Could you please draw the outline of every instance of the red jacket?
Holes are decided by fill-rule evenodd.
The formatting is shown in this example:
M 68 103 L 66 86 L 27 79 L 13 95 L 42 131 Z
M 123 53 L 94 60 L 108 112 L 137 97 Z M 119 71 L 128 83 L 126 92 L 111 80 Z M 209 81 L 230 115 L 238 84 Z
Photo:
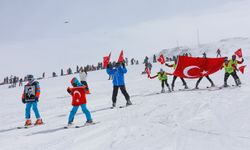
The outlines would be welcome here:
M 69 88 L 67 89 L 70 94 L 71 94 L 72 98 L 72 105 L 74 106 L 78 106 L 84 104 L 86 104 L 87 103 L 86 98 L 86 94 L 89 92 L 86 92 L 86 86 L 79 86 L 81 87 L 77 87 Z

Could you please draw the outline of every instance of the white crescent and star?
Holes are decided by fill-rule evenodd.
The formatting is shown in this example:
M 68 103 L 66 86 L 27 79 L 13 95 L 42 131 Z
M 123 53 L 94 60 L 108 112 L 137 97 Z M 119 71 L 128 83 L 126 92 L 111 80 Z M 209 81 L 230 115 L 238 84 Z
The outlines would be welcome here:
M 78 91 L 74 91 L 73 95 L 74 95 L 75 98 L 75 94 L 79 94 L 79 97 L 81 97 L 81 93 Z M 77 99 L 76 98 L 76 102 L 79 102 L 81 100 Z
M 200 67 L 196 66 L 190 66 L 186 67 L 183 71 L 183 73 L 185 76 L 191 78 L 196 77 L 198 76 L 192 76 L 187 73 L 190 71 L 190 70 L 195 68 L 200 69 Z M 204 70 L 200 73 L 203 75 L 208 74 L 208 71 Z

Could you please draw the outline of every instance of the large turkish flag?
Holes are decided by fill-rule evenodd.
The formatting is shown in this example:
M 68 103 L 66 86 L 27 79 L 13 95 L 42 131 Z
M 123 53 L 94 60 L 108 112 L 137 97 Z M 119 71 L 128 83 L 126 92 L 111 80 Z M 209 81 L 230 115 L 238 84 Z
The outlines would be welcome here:
M 207 76 L 216 72 L 222 68 L 224 62 L 224 58 L 203 58 L 195 57 L 179 56 L 177 67 L 173 74 L 176 76 L 184 78 L 198 78 L 202 77 Z
M 69 89 L 71 90 L 72 100 L 72 105 L 74 106 L 78 106 L 82 104 L 86 104 L 86 99 L 85 90 L 84 92 L 85 88 L 83 87 L 76 87 Z

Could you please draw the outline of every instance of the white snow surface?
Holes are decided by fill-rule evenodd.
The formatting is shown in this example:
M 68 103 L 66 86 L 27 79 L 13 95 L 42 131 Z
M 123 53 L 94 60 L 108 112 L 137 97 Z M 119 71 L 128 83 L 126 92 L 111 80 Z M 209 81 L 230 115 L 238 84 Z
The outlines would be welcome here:
M 200 84 L 200 88 L 206 90 L 188 91 L 178 91 L 178 89 L 183 88 L 181 81 L 177 78 L 175 92 L 155 95 L 151 93 L 159 92 L 161 89 L 160 83 L 157 79 L 153 80 L 147 79 L 145 75 L 140 75 L 144 68 L 143 64 L 137 66 L 128 66 L 128 72 L 125 76 L 127 90 L 130 95 L 133 105 L 127 108 L 105 109 L 111 106 L 112 84 L 104 70 L 89 73 L 88 80 L 91 94 L 87 96 L 88 106 L 94 120 L 101 123 L 95 125 L 77 129 L 62 129 L 67 123 L 68 116 L 71 109 L 71 97 L 67 94 L 66 89 L 70 84 L 70 79 L 76 75 L 40 80 L 41 94 L 39 105 L 40 112 L 45 124 L 45 125 L 28 129 L 16 129 L 16 127 L 23 125 L 25 121 L 24 116 L 25 106 L 21 101 L 21 96 L 23 88 L 8 89 L 7 86 L 0 86 L 0 140 L 1 150 L 84 150 L 174 150 L 249 150 L 250 146 L 250 99 L 249 72 L 247 67 L 244 75 L 238 73 L 243 85 L 238 88 L 234 87 L 211 91 L 205 88 L 211 84 L 204 78 Z M 228 55 L 239 47 L 243 48 L 243 54 L 246 60 L 245 64 L 249 65 L 248 61 L 250 44 L 249 39 L 232 39 L 227 41 L 223 49 Z M 224 69 L 211 76 L 216 85 L 220 87 L 223 83 Z M 75 119 L 75 124 L 80 125 L 86 121 L 85 116 L 79 109 Z M 163 68 L 170 72 L 174 71 L 170 68 L 157 64 L 153 64 L 153 74 L 157 72 L 159 68 Z M 118 106 L 124 105 L 126 101 L 119 90 L 118 97 Z M 196 80 L 186 80 L 190 88 L 193 88 Z M 210 54 L 215 53 L 216 43 L 206 48 L 215 50 Z M 228 84 L 234 84 L 233 79 L 229 77 Z M 32 111 L 32 121 L 35 121 L 34 115 Z M 171 83 L 172 78 L 170 75 L 168 83 Z

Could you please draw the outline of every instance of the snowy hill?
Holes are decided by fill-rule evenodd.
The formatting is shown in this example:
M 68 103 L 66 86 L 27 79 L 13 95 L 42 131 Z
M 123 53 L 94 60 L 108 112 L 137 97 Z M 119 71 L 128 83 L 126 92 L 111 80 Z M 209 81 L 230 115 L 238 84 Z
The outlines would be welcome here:
M 51 79 L 40 80 L 41 90 L 41 97 L 39 103 L 39 108 L 45 125 L 28 129 L 16 129 L 16 127 L 24 124 L 24 113 L 25 105 L 22 104 L 21 99 L 22 88 L 9 89 L 5 86 L 0 86 L 0 105 L 1 109 L 0 118 L 0 140 L 1 150 L 11 150 L 15 149 L 22 150 L 78 150 L 82 149 L 93 150 L 162 150 L 248 150 L 250 146 L 250 122 L 249 115 L 250 111 L 249 78 L 249 72 L 247 67 L 245 75 L 238 74 L 244 84 L 239 88 L 235 87 L 224 89 L 211 91 L 205 88 L 210 85 L 206 78 L 202 80 L 200 86 L 201 90 L 193 91 L 178 91 L 178 88 L 183 88 L 178 78 L 176 82 L 176 91 L 171 93 L 159 94 L 154 94 L 161 90 L 160 83 L 157 79 L 153 80 L 148 79 L 140 73 L 144 68 L 143 64 L 138 66 L 129 66 L 125 79 L 128 92 L 134 105 L 126 108 L 108 109 L 111 105 L 112 84 L 105 71 L 90 72 L 88 78 L 91 94 L 87 96 L 88 103 L 88 107 L 92 114 L 94 121 L 100 121 L 100 123 L 95 125 L 77 129 L 61 129 L 66 125 L 71 106 L 71 99 L 67 94 L 66 89 L 70 84 L 70 79 L 74 76 L 67 76 Z M 221 48 L 228 55 L 240 47 L 243 49 L 243 55 L 247 58 L 249 58 L 250 39 L 246 38 L 238 38 L 224 40 L 214 43 L 200 46 L 209 51 L 210 56 L 214 56 L 217 48 Z M 224 70 L 223 70 L 211 76 L 217 86 L 223 85 Z M 79 109 L 75 120 L 75 124 L 83 124 L 85 121 L 85 117 Z M 153 63 L 153 74 L 161 68 L 167 69 L 170 72 L 174 70 Z M 126 101 L 119 91 L 118 98 L 118 105 L 124 105 Z M 190 88 L 194 87 L 196 80 L 186 80 Z M 190 48 L 195 55 L 201 55 L 201 51 L 194 48 Z M 232 78 L 229 78 L 229 84 L 233 84 Z M 173 49 L 167 54 L 175 54 Z M 173 78 L 169 77 L 169 84 Z M 33 121 L 35 122 L 33 112 L 32 114 Z M 245 63 L 249 66 L 247 59 Z
M 198 46 L 189 46 L 177 47 L 168 49 L 164 49 L 159 53 L 155 55 L 160 56 L 158 55 L 163 54 L 170 57 L 183 54 L 184 53 L 190 53 L 194 56 L 201 56 L 202 54 L 202 53 L 206 52 L 208 57 L 216 57 L 216 52 L 218 48 L 219 48 L 224 56 L 230 56 L 235 51 L 240 48 L 241 48 L 246 51 L 250 49 L 250 40 L 249 38 L 241 37 L 234 37 L 236 38 L 232 38 L 224 39 L 220 40 L 220 41 L 207 44 L 202 44 Z

